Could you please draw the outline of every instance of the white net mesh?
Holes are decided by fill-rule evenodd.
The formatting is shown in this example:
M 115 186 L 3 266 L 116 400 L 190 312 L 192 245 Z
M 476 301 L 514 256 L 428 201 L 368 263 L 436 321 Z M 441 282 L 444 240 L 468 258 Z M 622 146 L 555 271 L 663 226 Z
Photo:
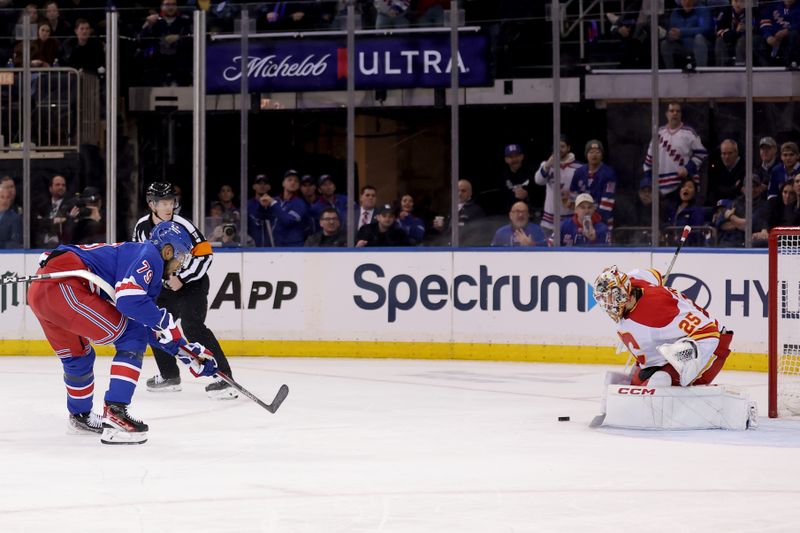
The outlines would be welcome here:
M 778 386 L 777 390 L 779 415 L 784 416 L 800 416 L 800 235 L 780 235 L 778 239 L 777 258 L 778 275 L 777 286 L 770 289 L 778 291 L 777 328 L 778 354 Z

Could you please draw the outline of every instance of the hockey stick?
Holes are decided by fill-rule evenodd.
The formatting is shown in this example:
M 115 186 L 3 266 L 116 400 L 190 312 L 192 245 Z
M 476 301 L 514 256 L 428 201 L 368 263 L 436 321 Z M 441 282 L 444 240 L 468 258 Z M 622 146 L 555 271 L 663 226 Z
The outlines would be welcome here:
M 687 224 L 683 229 L 681 237 L 674 254 L 670 264 L 666 272 L 663 277 L 665 283 L 668 278 L 673 268 L 677 258 L 692 228 Z
M 271 404 L 266 404 L 257 397 L 231 378 L 221 371 L 217 371 L 216 374 L 218 376 L 232 387 L 240 392 L 245 396 L 253 401 L 271 413 L 275 413 L 286 398 L 289 392 L 289 388 L 286 384 L 282 384 Z
M 101 289 L 115 302 L 115 292 L 111 285 L 97 275 L 87 270 L 72 270 L 70 271 L 55 272 L 46 274 L 38 274 L 27 276 L 22 276 L 12 275 L 0 277 L 0 284 L 26 283 L 30 282 L 71 277 L 79 277 L 84 279 L 95 285 Z

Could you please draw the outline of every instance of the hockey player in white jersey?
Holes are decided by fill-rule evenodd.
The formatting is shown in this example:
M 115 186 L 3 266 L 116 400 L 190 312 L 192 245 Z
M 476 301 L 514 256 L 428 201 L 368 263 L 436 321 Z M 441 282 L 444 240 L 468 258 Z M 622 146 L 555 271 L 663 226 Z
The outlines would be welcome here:
M 725 331 L 714 318 L 688 298 L 675 290 L 664 286 L 661 274 L 654 270 L 634 270 L 627 274 L 622 272 L 614 265 L 600 273 L 594 284 L 594 296 L 597 302 L 617 324 L 617 332 L 621 341 L 637 360 L 629 380 L 631 385 L 647 385 L 651 387 L 703 385 L 710 384 L 722 368 L 729 353 L 733 332 Z

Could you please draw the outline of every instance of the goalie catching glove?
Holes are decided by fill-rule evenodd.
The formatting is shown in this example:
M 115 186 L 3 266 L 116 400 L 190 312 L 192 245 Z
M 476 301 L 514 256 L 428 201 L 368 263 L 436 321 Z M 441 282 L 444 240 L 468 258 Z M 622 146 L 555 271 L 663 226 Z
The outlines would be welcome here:
M 673 343 L 660 345 L 656 348 L 661 354 L 679 374 L 680 378 L 680 385 L 684 387 L 689 386 L 699 375 L 704 368 L 704 361 L 699 356 L 697 344 L 694 340 L 685 338 Z

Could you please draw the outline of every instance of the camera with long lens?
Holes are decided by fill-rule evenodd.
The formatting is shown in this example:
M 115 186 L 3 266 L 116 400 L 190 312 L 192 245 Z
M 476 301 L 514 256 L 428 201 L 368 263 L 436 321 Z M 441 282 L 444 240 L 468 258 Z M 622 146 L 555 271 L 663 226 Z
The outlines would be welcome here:
M 78 214 L 77 218 L 86 218 L 92 216 L 92 210 L 88 208 L 91 205 L 95 207 L 99 206 L 98 202 L 100 201 L 100 192 L 94 187 L 86 187 L 82 193 L 75 193 L 75 196 L 64 202 L 64 212 L 69 214 L 73 207 L 78 207 Z
M 77 207 L 79 209 L 77 218 L 85 218 L 91 216 L 92 212 L 88 205 L 93 204 L 95 207 L 100 198 L 99 194 L 92 194 L 86 195 L 77 193 L 74 197 L 64 202 L 64 206 L 63 208 L 65 213 L 69 213 L 73 207 Z
M 225 223 L 222 227 L 222 231 L 224 235 L 232 239 L 235 237 L 236 233 L 236 228 L 235 224 L 231 223 Z

